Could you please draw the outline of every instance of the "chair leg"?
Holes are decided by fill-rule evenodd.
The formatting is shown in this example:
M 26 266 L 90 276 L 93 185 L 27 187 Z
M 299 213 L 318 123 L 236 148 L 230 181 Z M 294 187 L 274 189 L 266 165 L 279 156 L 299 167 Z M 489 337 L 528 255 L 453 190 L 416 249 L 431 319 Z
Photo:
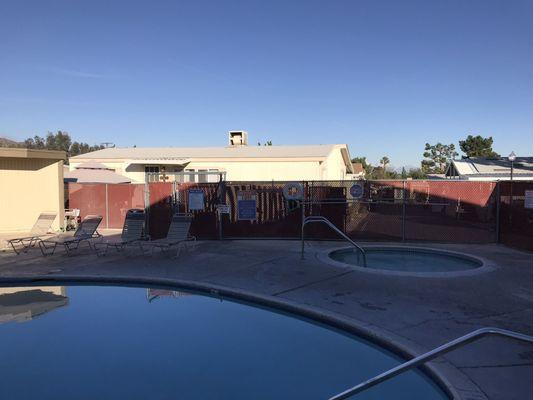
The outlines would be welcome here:
M 52 245 L 48 246 L 42 241 L 39 242 L 39 247 L 43 256 L 53 255 L 55 252 L 56 248 L 58 244 L 57 242 L 52 243 Z M 51 251 L 49 250 L 52 249 Z
M 172 258 L 178 258 L 181 252 L 182 244 L 183 243 L 178 243 L 177 246 L 177 248 L 175 256 Z
M 22 250 L 17 249 L 17 248 L 14 243 L 13 241 L 9 241 L 9 243 L 12 247 L 16 254 L 19 255 Z

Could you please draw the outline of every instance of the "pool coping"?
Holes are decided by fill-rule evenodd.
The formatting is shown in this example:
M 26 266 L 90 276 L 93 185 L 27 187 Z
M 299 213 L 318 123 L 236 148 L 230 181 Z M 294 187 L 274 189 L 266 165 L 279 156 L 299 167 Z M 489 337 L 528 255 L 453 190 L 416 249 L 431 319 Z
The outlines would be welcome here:
M 299 303 L 281 297 L 259 294 L 241 289 L 196 281 L 171 278 L 164 278 L 133 276 L 72 275 L 56 274 L 50 275 L 46 274 L 27 277 L 0 277 L 0 285 L 7 285 L 60 283 L 67 284 L 83 284 L 98 283 L 112 285 L 153 286 L 160 286 L 172 289 L 183 289 L 213 297 L 223 297 L 229 300 L 246 303 L 250 305 L 263 306 L 276 311 L 285 312 L 296 317 L 301 317 L 326 326 L 364 339 L 406 360 L 410 359 L 420 354 L 420 349 L 415 349 L 404 343 L 400 344 L 394 334 L 370 323 L 366 323 L 353 318 L 349 318 L 334 312 Z M 429 378 L 451 399 L 468 399 L 459 393 L 464 392 L 469 393 L 468 400 L 474 392 L 476 399 L 481 400 L 487 399 L 484 393 L 469 378 L 465 383 L 463 374 L 445 359 L 441 359 L 427 363 L 417 368 Z M 452 381 L 462 382 L 460 390 Z M 354 385 L 361 382 L 353 382 Z
M 426 278 L 453 278 L 473 276 L 493 271 L 497 269 L 498 265 L 491 260 L 481 257 L 462 252 L 430 247 L 413 246 L 408 244 L 403 245 L 395 244 L 393 245 L 385 244 L 362 245 L 363 249 L 403 249 L 407 248 L 423 252 L 432 252 L 462 258 L 481 263 L 479 267 L 464 270 L 444 272 L 423 272 L 387 270 L 363 267 L 335 260 L 329 256 L 335 251 L 353 249 L 353 247 L 347 246 L 340 246 L 323 250 L 316 253 L 317 259 L 322 262 L 336 267 L 345 268 L 350 268 L 356 271 L 366 273 L 388 276 Z

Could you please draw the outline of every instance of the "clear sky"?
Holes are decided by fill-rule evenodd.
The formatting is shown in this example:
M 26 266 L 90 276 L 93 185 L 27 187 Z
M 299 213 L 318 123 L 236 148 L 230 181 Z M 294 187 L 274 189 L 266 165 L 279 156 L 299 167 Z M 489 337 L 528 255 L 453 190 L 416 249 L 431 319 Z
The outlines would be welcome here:
M 456 142 L 470 133 L 495 137 L 495 150 L 505 155 L 514 150 L 519 156 L 533 155 L 533 1 L 378 1 L 251 0 L 243 1 L 37 1 L 1 1 L 0 13 L 0 135 L 18 139 L 61 129 L 88 143 L 113 142 L 120 146 L 189 146 L 226 145 L 226 131 L 238 128 L 249 131 L 252 142 L 271 140 L 276 144 L 348 143 L 352 156 L 366 155 L 372 163 L 387 154 L 394 166 L 419 164 L 425 141 Z

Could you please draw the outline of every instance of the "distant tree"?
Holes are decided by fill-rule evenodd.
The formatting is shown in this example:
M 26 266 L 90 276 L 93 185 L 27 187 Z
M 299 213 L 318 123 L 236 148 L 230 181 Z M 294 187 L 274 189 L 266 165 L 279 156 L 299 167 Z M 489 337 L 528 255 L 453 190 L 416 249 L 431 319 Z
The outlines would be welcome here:
M 46 141 L 45 148 L 49 150 L 55 150 L 69 152 L 72 142 L 70 135 L 66 132 L 59 131 L 56 133 L 49 132 L 46 137 Z
M 28 138 L 23 142 L 24 147 L 32 149 L 41 149 L 65 151 L 68 157 L 70 157 L 98 150 L 103 149 L 104 145 L 98 145 L 90 146 L 89 144 L 82 142 L 72 141 L 70 135 L 64 131 L 59 131 L 55 133 L 50 132 L 46 135 L 46 139 L 37 135 L 32 138 Z
M 426 143 L 423 155 L 425 158 L 421 163 L 422 170 L 426 173 L 436 173 L 440 174 L 445 172 L 448 162 L 459 154 L 455 150 L 454 144 L 449 144 L 447 145 L 439 142 L 433 145 Z
M 27 138 L 24 142 L 24 147 L 31 149 L 45 149 L 46 147 L 45 143 L 45 139 L 37 135 L 36 135 L 32 138 Z
M 402 179 L 407 179 L 408 177 L 407 171 L 406 171 L 405 167 L 402 167 L 401 176 Z
M 427 178 L 427 174 L 420 168 L 411 168 L 408 173 L 408 177 L 414 179 L 425 179 Z
M 86 143 L 82 142 L 73 142 L 68 153 L 69 153 L 69 156 L 74 156 L 98 150 L 105 148 L 105 146 L 101 145 L 99 145 L 91 146 Z
M 477 157 L 498 158 L 501 156 L 497 153 L 492 150 L 493 141 L 493 137 L 489 137 L 485 138 L 479 135 L 476 136 L 468 135 L 466 139 L 459 142 L 461 150 L 469 157 Z
M 273 141 L 269 140 L 264 143 L 262 144 L 265 146 L 272 146 L 272 142 Z M 256 145 L 261 146 L 261 142 L 257 142 L 259 143 Z
M 387 156 L 383 156 L 379 161 L 382 167 L 382 178 L 387 178 L 387 166 L 390 162 L 390 160 Z

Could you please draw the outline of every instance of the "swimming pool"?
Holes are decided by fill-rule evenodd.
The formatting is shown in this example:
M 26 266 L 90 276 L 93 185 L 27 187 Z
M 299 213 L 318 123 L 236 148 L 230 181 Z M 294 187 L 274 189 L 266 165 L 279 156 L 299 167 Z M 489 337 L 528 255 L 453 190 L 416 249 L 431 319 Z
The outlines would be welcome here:
M 375 247 L 365 247 L 366 261 L 366 268 L 391 271 L 420 272 L 449 272 L 471 270 L 481 267 L 484 264 L 479 260 L 469 256 L 452 252 L 429 249 L 405 247 L 394 247 L 390 246 L 382 247 L 377 246 Z M 344 248 L 330 252 L 329 257 L 335 261 L 362 267 L 363 265 L 361 253 L 351 248 Z
M 0 288 L 0 371 L 3 379 L 0 388 L 0 398 L 31 399 L 35 398 L 118 399 L 324 399 L 400 363 L 400 359 L 388 351 L 360 338 L 288 315 L 228 300 L 169 289 L 107 286 L 45 286 L 35 287 Z M 417 371 L 412 371 L 358 395 L 353 399 L 448 399 L 447 395 L 425 375 Z

